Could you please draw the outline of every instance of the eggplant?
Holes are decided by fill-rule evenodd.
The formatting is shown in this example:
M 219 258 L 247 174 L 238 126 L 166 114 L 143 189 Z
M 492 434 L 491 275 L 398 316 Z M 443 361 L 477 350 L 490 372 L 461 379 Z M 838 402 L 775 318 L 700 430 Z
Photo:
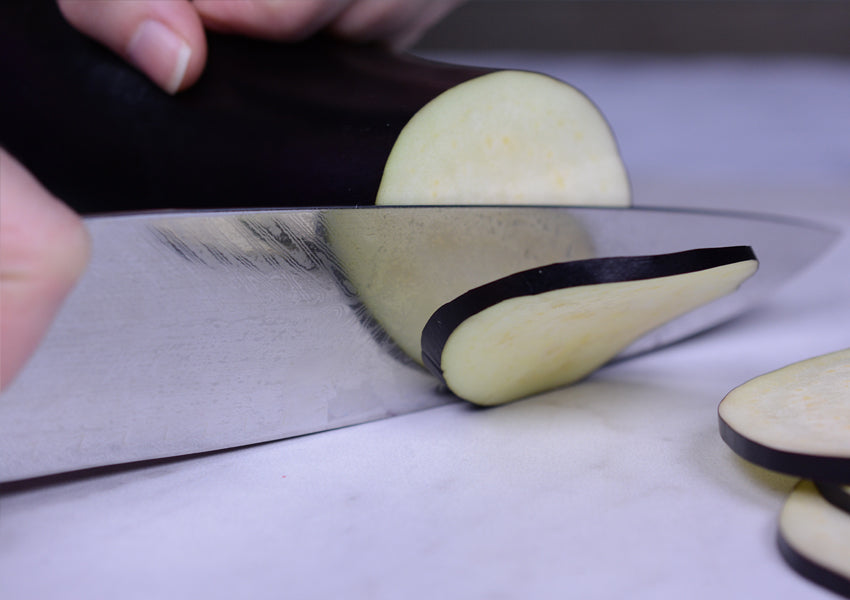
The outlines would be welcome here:
M 750 247 L 703 248 L 665 255 L 602 258 L 557 263 L 516 273 L 468 291 L 436 310 L 424 327 L 421 338 L 422 361 L 456 396 L 481 405 L 500 404 L 578 381 L 606 363 L 643 334 L 672 319 L 737 289 L 757 268 L 757 259 Z
M 718 415 L 721 437 L 739 456 L 762 467 L 803 478 L 788 497 L 781 512 L 777 539 L 781 555 L 795 571 L 814 582 L 837 593 L 850 597 L 850 485 L 850 429 L 850 348 L 794 363 L 750 380 L 730 391 L 719 404 Z
M 730 448 L 743 458 L 762 467 L 803 478 L 836 483 L 850 483 L 850 348 L 798 362 L 755 378 L 734 389 L 721 401 L 718 411 L 720 435 Z
M 426 322 L 439 307 L 471 289 L 515 272 L 554 262 L 585 259 L 596 255 L 592 241 L 579 220 L 567 212 L 555 209 L 525 210 L 521 211 L 496 207 L 483 211 L 468 206 L 444 211 L 413 207 L 392 211 L 374 207 L 344 213 L 329 211 L 322 215 L 323 234 L 339 266 L 336 270 L 358 305 L 353 307 L 363 320 L 376 322 L 378 326 L 369 328 L 383 331 L 408 358 L 421 364 L 421 335 Z
M 843 510 L 850 515 L 850 485 L 843 485 L 831 483 L 819 482 L 815 482 L 816 487 L 822 496 L 834 506 Z M 848 480 L 850 480 L 850 475 L 848 475 Z
M 377 197 L 377 204 L 557 204 L 578 203 L 599 206 L 628 206 L 630 202 L 629 182 L 614 136 L 603 116 L 587 97 L 574 88 L 541 74 L 516 71 L 501 71 L 475 78 L 447 90 L 419 110 L 401 132 L 388 158 Z
M 417 112 L 444 92 L 495 70 L 431 62 L 374 45 L 346 43 L 321 35 L 298 44 L 288 44 L 208 33 L 208 62 L 202 78 L 191 89 L 171 97 L 123 60 L 75 30 L 63 20 L 54 0 L 0 3 L 0 80 L 6 82 L 0 98 L 0 143 L 27 166 L 48 189 L 81 213 L 160 209 L 248 208 L 299 206 L 354 206 L 375 204 L 385 167 L 400 133 Z M 516 98 L 520 112 L 524 103 L 535 101 L 533 89 L 526 89 L 508 76 L 502 92 Z M 585 198 L 545 193 L 538 196 L 564 203 L 586 203 Z M 403 156 L 390 173 L 404 172 L 407 164 Z M 476 196 L 477 183 L 467 180 Z M 427 130 L 407 138 L 430 134 Z
M 821 496 L 811 481 L 801 481 L 794 489 L 786 500 L 781 513 L 779 522 L 778 543 L 780 553 L 788 564 L 801 575 L 819 585 L 850 599 L 850 514 L 834 506 Z
M 35 0 L 0 4 L 0 77 L 7 83 L 0 97 L 0 142 L 23 162 L 51 191 L 82 213 L 149 209 L 308 206 L 373 204 L 385 162 L 400 129 L 423 104 L 449 87 L 490 71 L 427 62 L 369 45 L 352 45 L 321 37 L 297 44 L 282 44 L 236 36 L 208 34 L 208 64 L 196 86 L 172 98 L 120 58 L 76 31 L 64 21 L 53 0 Z

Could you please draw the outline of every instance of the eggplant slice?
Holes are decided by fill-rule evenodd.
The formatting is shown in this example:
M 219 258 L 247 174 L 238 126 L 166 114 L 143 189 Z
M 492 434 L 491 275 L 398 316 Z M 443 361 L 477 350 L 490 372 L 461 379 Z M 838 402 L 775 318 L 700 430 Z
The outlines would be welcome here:
M 798 362 L 755 378 L 732 390 L 721 402 L 718 410 L 720 433 L 724 441 L 741 457 L 760 466 L 776 471 L 818 481 L 838 483 L 850 483 L 850 348 Z
M 815 485 L 822 496 L 834 506 L 843 510 L 850 515 L 850 485 L 843 485 L 821 482 L 816 482 Z
M 780 552 L 788 564 L 802 576 L 834 592 L 850 598 L 850 514 L 827 501 L 810 481 L 802 481 L 795 488 L 786 501 L 780 516 L 778 542 Z
M 423 363 L 456 395 L 479 405 L 496 405 L 578 381 L 611 359 L 636 339 L 663 323 L 736 290 L 757 268 L 757 261 L 751 247 L 738 246 L 699 249 L 665 255 L 604 258 L 558 263 L 520 272 L 475 288 L 439 308 L 425 325 L 421 339 Z

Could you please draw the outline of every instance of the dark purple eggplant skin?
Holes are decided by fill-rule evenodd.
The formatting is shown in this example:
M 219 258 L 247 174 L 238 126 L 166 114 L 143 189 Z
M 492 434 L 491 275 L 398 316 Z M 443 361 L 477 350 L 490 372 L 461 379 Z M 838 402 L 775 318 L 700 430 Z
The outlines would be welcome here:
M 720 417 L 718 417 L 720 437 L 740 457 L 761 467 L 781 473 L 825 483 L 841 484 L 847 483 L 850 478 L 850 459 L 838 456 L 822 456 L 786 451 L 766 446 L 754 441 L 741 432 L 734 429 Z
M 670 254 L 656 255 L 597 258 L 552 264 L 516 273 L 473 289 L 437 309 L 423 328 L 421 339 L 422 359 L 429 371 L 444 382 L 441 359 L 446 342 L 454 330 L 468 318 L 494 305 L 509 299 L 586 285 L 642 280 L 688 273 L 749 260 L 757 260 L 750 246 L 733 246 L 729 247 L 695 249 Z
M 238 36 L 208 34 L 208 62 L 200 81 L 190 89 L 171 97 L 119 57 L 75 30 L 62 18 L 54 0 L 0 2 L 0 143 L 34 173 L 48 189 L 82 214 L 157 209 L 254 208 L 305 206 L 352 206 L 373 204 L 387 158 L 402 127 L 424 104 L 452 86 L 493 70 L 435 63 L 373 45 L 354 45 L 322 35 L 298 44 L 275 43 Z
M 848 513 L 848 518 L 850 518 L 850 492 L 848 492 L 844 485 L 840 484 L 817 481 L 814 484 L 821 496 L 834 506 Z M 845 478 L 845 483 L 850 481 L 850 472 Z
M 789 566 L 800 575 L 808 580 L 837 594 L 850 598 L 850 579 L 839 574 L 810 559 L 796 550 L 792 545 L 787 542 L 780 531 L 777 535 L 777 544 L 780 554 Z

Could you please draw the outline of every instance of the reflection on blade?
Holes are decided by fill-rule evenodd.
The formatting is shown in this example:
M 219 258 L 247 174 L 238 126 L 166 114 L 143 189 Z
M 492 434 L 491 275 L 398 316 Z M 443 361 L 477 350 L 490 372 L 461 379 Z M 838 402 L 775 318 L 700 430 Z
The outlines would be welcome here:
M 295 436 L 428 408 L 453 401 L 412 357 L 399 332 L 385 330 L 368 309 L 383 301 L 395 311 L 425 311 L 479 284 L 532 266 L 586 257 L 662 253 L 707 246 L 751 245 L 762 262 L 758 273 L 739 292 L 661 328 L 628 349 L 627 354 L 645 351 L 703 330 L 752 306 L 825 250 L 836 236 L 821 226 L 765 217 L 650 209 L 459 207 L 367 208 L 127 215 L 89 219 L 95 249 L 90 269 L 69 300 L 39 351 L 12 387 L 0 397 L 0 482 L 85 468 L 208 451 Z

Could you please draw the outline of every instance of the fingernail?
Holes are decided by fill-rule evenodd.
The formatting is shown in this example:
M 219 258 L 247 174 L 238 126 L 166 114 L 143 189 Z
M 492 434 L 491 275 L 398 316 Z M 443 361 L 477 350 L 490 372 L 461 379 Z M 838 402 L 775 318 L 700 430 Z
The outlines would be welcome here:
M 169 93 L 174 94 L 179 88 L 185 76 L 191 54 L 191 49 L 185 40 L 161 22 L 154 20 L 146 20 L 140 24 L 129 43 L 127 47 L 127 54 L 131 62 L 138 68 L 144 72 L 156 83 Z

